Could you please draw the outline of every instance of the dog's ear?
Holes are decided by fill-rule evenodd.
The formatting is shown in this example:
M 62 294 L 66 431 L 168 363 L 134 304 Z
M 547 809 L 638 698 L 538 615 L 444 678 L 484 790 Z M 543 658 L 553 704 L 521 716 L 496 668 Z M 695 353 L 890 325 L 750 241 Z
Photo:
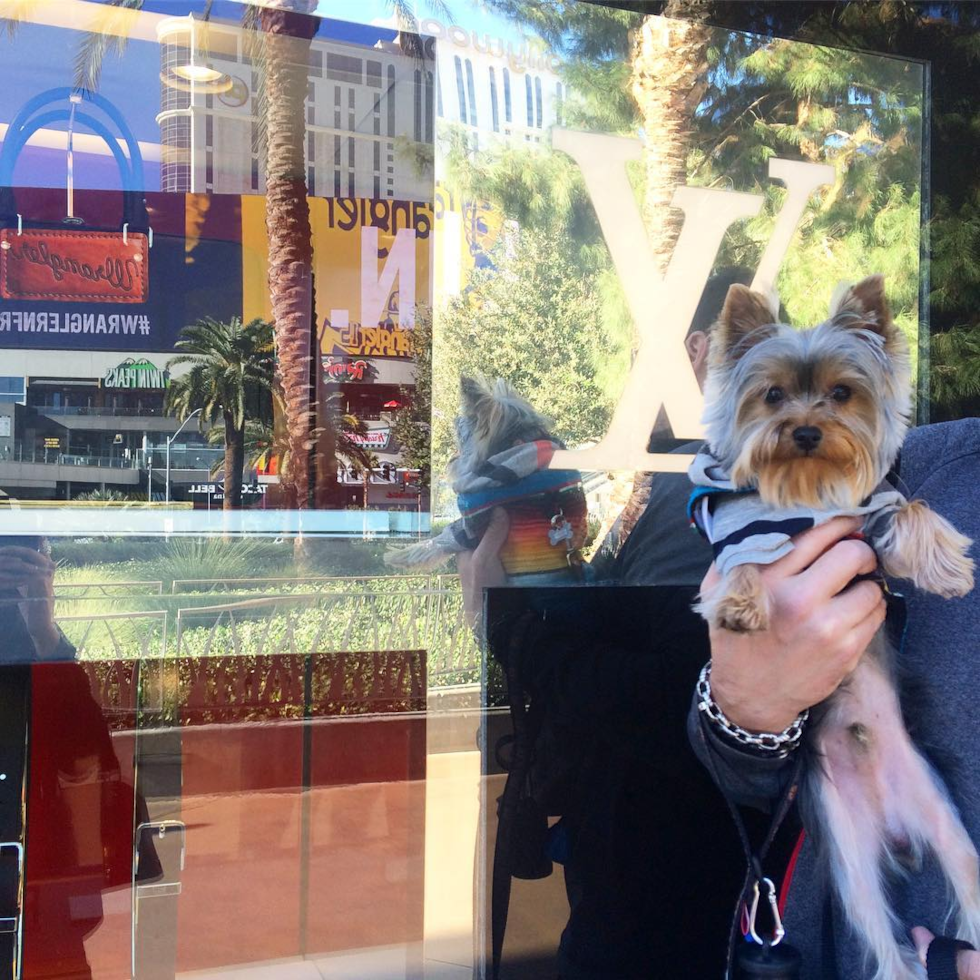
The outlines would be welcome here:
M 883 275 L 872 275 L 855 284 L 841 283 L 835 291 L 831 303 L 830 316 L 839 326 L 869 330 L 882 336 L 886 342 L 893 339 L 897 333 L 885 295 L 884 279 Z
M 737 361 L 756 343 L 770 336 L 770 332 L 762 328 L 775 326 L 778 322 L 778 314 L 773 308 L 769 298 L 741 284 L 732 284 L 729 289 L 721 313 L 712 330 L 710 347 L 714 360 Z
M 463 410 L 466 414 L 472 414 L 485 399 L 491 396 L 491 392 L 483 380 L 476 376 L 461 376 L 460 383 L 461 402 Z

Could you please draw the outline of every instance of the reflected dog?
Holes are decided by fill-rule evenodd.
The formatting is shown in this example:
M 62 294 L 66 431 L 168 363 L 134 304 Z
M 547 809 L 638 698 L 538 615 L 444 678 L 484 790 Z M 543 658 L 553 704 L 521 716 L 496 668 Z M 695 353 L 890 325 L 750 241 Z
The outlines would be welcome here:
M 509 534 L 499 553 L 510 584 L 542 586 L 568 584 L 580 579 L 581 550 L 587 534 L 587 508 L 579 472 L 547 468 L 556 450 L 566 447 L 550 433 L 550 423 L 503 378 L 491 383 L 481 377 L 463 377 L 460 385 L 461 411 L 455 422 L 458 452 L 449 469 L 461 517 L 433 539 L 420 544 L 387 552 L 386 562 L 393 567 L 429 573 L 445 564 L 453 554 L 477 548 L 495 507 L 502 507 L 509 517 Z
M 909 502 L 885 480 L 898 455 L 910 412 L 911 390 L 908 351 L 904 337 L 891 318 L 880 275 L 837 290 L 828 320 L 806 331 L 780 324 L 769 299 L 742 286 L 732 286 L 713 336 L 706 390 L 705 423 L 709 448 L 692 464 L 692 518 L 713 543 L 721 582 L 701 596 L 697 609 L 713 627 L 744 632 L 767 630 L 771 602 L 759 568 L 792 550 L 791 536 L 840 514 L 864 516 L 863 536 L 876 551 L 883 573 L 944 597 L 963 596 L 973 588 L 973 562 L 966 554 L 971 542 L 921 501 Z M 801 796 L 806 825 L 825 854 L 838 897 L 874 963 L 876 980 L 908 980 L 921 975 L 912 946 L 896 940 L 900 926 L 888 902 L 885 877 L 911 865 L 927 850 L 934 853 L 949 884 L 960 937 L 980 947 L 980 883 L 977 853 L 939 776 L 914 746 L 904 726 L 897 691 L 894 653 L 882 629 L 838 692 L 812 712 L 806 735 L 810 748 Z

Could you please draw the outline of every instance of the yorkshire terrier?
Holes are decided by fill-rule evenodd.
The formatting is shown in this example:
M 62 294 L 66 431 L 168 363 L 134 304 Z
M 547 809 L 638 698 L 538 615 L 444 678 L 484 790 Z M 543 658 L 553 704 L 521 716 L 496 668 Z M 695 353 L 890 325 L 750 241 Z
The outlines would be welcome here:
M 510 584 L 542 586 L 572 583 L 580 577 L 581 551 L 587 536 L 587 507 L 579 472 L 547 469 L 555 451 L 565 447 L 551 435 L 549 422 L 503 378 L 491 383 L 481 377 L 463 377 L 460 385 L 461 411 L 456 420 L 457 454 L 449 468 L 461 517 L 429 542 L 389 552 L 385 559 L 391 566 L 419 571 L 431 571 L 446 563 L 452 554 L 477 548 L 495 507 L 503 507 L 509 517 L 509 532 L 499 554 Z
M 743 632 L 765 631 L 770 621 L 770 600 L 758 569 L 792 550 L 791 535 L 839 515 L 864 515 L 863 536 L 876 551 L 882 574 L 944 597 L 964 596 L 973 588 L 973 562 L 967 553 L 972 542 L 921 501 L 907 501 L 885 479 L 896 461 L 908 422 L 911 394 L 908 349 L 891 317 L 881 276 L 874 276 L 835 292 L 828 321 L 801 331 L 780 323 L 768 299 L 741 285 L 732 285 L 711 339 L 705 413 L 707 447 L 692 464 L 692 516 L 714 545 L 721 583 L 700 597 L 699 611 L 712 626 Z M 908 980 L 921 975 L 912 946 L 898 940 L 900 925 L 887 900 L 885 877 L 928 850 L 935 854 L 951 889 L 960 937 L 980 948 L 980 870 L 977 853 L 939 776 L 914 746 L 904 726 L 897 691 L 894 654 L 882 629 L 837 692 L 812 713 L 806 733 L 810 752 L 801 797 L 814 840 L 823 844 L 840 902 L 874 962 L 876 980 Z

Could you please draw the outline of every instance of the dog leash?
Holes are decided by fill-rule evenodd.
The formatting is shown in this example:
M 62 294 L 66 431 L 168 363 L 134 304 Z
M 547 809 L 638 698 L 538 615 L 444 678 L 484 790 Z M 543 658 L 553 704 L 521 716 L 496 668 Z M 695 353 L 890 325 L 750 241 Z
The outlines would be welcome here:
M 699 733 L 710 773 L 730 812 L 746 859 L 746 873 L 736 906 L 729 935 L 729 944 L 727 977 L 733 977 L 732 970 L 736 960 L 736 948 L 739 941 L 739 923 L 744 923 L 743 941 L 749 939 L 765 953 L 783 944 L 784 930 L 782 924 L 775 885 L 764 873 L 763 864 L 776 836 L 797 796 L 803 761 L 802 755 L 797 752 L 791 777 L 780 799 L 763 842 L 758 849 L 753 849 L 746 826 L 736 805 L 722 788 L 722 783 L 710 742 L 709 722 L 703 712 L 699 712 Z M 760 937 L 756 923 L 760 896 L 764 893 L 769 905 L 774 927 L 772 939 Z M 786 943 L 786 952 L 789 958 L 798 954 Z

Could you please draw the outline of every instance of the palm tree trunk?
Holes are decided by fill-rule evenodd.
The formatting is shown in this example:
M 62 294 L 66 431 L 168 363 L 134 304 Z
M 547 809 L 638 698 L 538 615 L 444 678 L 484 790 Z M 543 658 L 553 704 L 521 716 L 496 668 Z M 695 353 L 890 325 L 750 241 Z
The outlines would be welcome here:
M 669 0 L 662 16 L 650 16 L 645 19 L 636 39 L 632 67 L 632 92 L 640 112 L 645 139 L 644 164 L 646 178 L 643 213 L 651 250 L 662 272 L 668 264 L 682 221 L 682 214 L 669 206 L 675 186 L 686 183 L 686 160 L 690 147 L 695 110 L 707 86 L 707 51 L 710 29 L 697 19 L 703 5 L 699 0 Z
M 329 509 L 338 505 L 339 483 L 337 472 L 337 434 L 339 426 L 337 415 L 336 399 L 330 399 L 321 358 L 317 356 L 314 360 L 314 367 L 316 374 L 316 438 L 314 451 L 315 461 L 315 475 L 314 506 L 318 509 Z
M 265 38 L 266 190 L 266 209 L 269 250 L 269 286 L 277 349 L 278 370 L 284 396 L 289 456 L 288 472 L 280 475 L 288 499 L 301 509 L 310 505 L 310 468 L 313 420 L 310 377 L 312 302 L 312 242 L 306 179 L 305 144 L 306 140 L 305 101 L 307 92 L 310 43 L 319 21 L 310 15 L 316 7 L 315 0 L 270 0 L 260 13 Z
M 646 17 L 636 40 L 632 68 L 632 91 L 640 111 L 645 138 L 644 165 L 646 177 L 643 210 L 644 222 L 652 253 L 662 273 L 667 267 L 682 224 L 682 213 L 669 206 L 675 187 L 686 183 L 686 160 L 690 147 L 695 110 L 707 87 L 707 50 L 710 31 L 699 19 L 703 0 L 669 0 L 662 16 Z M 622 547 L 648 503 L 650 490 L 650 473 L 635 473 L 631 494 L 620 516 L 618 547 Z M 682 20 L 667 20 L 674 17 L 689 18 Z
M 224 419 L 225 442 L 224 463 L 224 491 L 223 510 L 231 510 L 239 508 L 241 503 L 245 449 L 244 428 L 238 428 L 229 414 L 225 414 Z

